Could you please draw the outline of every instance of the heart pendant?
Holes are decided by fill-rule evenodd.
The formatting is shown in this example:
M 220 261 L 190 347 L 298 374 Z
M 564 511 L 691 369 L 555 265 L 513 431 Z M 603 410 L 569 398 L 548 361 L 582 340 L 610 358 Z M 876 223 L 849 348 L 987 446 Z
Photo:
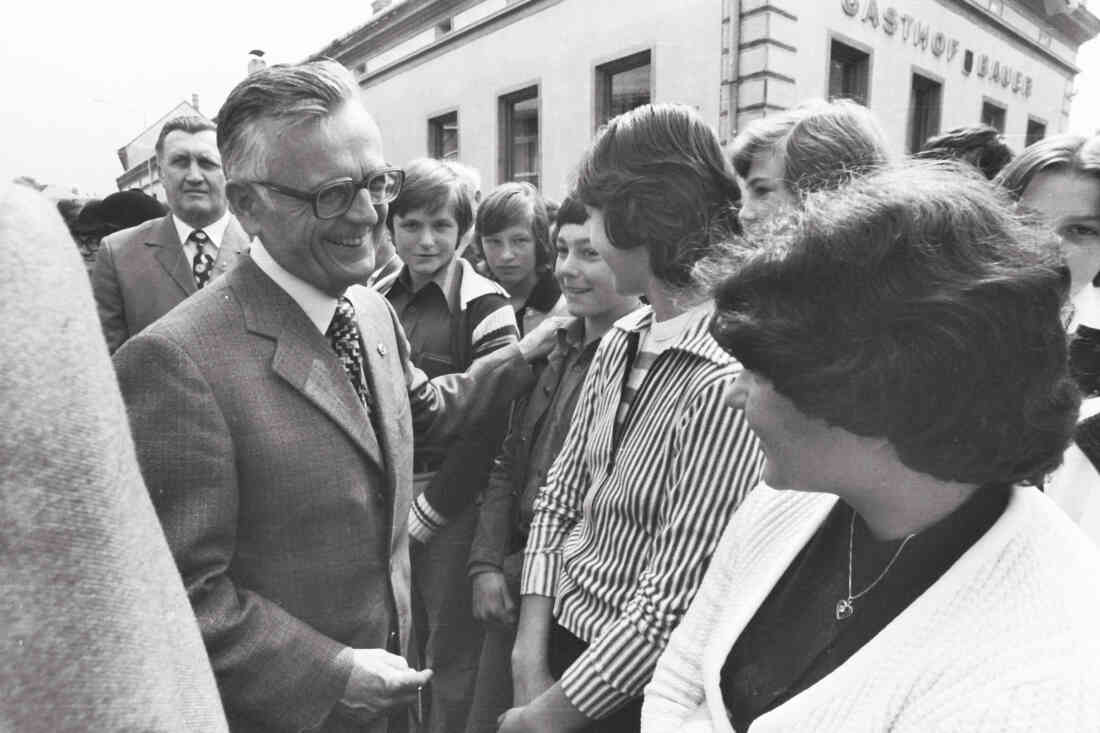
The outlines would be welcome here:
M 841 599 L 836 603 L 835 614 L 837 620 L 843 620 L 849 618 L 854 612 L 854 607 L 849 599 Z

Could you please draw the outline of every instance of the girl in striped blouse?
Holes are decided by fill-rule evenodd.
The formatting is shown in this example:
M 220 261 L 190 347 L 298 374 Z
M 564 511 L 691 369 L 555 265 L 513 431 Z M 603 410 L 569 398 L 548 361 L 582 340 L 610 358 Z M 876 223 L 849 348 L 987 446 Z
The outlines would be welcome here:
M 762 456 L 741 412 L 725 405 L 722 393 L 741 368 L 707 334 L 712 305 L 691 279 L 692 267 L 737 230 L 738 185 L 714 134 L 689 106 L 645 105 L 614 119 L 595 141 L 582 162 L 575 193 L 589 210 L 589 239 L 612 270 L 619 294 L 644 295 L 650 305 L 619 320 L 601 343 L 590 368 L 568 436 L 539 496 L 525 554 L 520 623 L 512 660 L 516 707 L 502 715 L 500 731 L 635 731 L 639 729 L 641 692 L 671 631 L 691 601 L 727 520 L 757 480 Z

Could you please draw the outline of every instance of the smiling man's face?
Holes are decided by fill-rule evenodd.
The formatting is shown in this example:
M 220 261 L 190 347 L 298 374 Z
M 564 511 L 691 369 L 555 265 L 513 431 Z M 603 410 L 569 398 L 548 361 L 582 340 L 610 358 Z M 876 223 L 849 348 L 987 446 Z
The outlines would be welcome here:
M 221 218 L 226 210 L 226 180 L 216 142 L 216 133 L 212 130 L 204 130 L 196 133 L 174 130 L 165 136 L 158 158 L 158 166 L 169 206 L 180 219 L 195 228 L 205 227 Z
M 360 189 L 348 211 L 332 220 L 315 217 L 311 203 L 269 190 L 246 223 L 246 229 L 259 236 L 264 246 L 280 266 L 329 295 L 339 296 L 352 284 L 365 282 L 373 271 L 375 244 L 384 231 L 388 205 L 371 205 L 367 190 Z M 270 121 L 262 132 L 266 157 L 266 181 L 302 191 L 315 191 L 324 184 L 342 178 L 363 181 L 386 166 L 383 156 L 381 136 L 377 126 L 357 99 L 346 103 L 326 117 L 279 130 Z

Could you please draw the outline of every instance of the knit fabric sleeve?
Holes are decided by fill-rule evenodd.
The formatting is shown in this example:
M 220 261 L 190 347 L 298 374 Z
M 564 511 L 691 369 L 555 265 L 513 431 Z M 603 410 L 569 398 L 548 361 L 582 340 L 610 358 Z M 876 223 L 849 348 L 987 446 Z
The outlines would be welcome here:
M 492 462 L 499 448 L 507 423 L 507 411 L 487 414 L 480 424 L 468 428 L 449 449 L 443 463 L 423 493 L 414 502 L 409 513 L 408 528 L 410 536 L 422 543 L 428 542 L 454 517 L 463 511 L 486 486 Z M 469 337 L 471 360 L 475 361 L 518 342 L 518 332 L 512 308 L 505 297 L 495 293 L 490 293 L 472 300 L 468 306 Z

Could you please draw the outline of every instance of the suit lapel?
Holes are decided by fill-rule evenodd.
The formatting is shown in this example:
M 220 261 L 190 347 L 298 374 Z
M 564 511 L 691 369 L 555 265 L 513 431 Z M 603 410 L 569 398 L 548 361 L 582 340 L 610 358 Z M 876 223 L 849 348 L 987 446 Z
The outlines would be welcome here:
M 362 338 L 364 367 L 370 393 L 374 402 L 375 414 L 379 416 L 390 416 L 399 414 L 399 410 L 393 390 L 390 384 L 393 378 L 390 367 L 385 363 L 385 342 L 378 330 L 378 326 L 372 319 L 363 317 L 364 309 L 353 299 L 357 308 L 357 320 Z M 388 485 L 397 486 L 396 468 L 398 460 L 397 451 L 399 437 L 395 420 L 375 420 L 375 431 L 381 439 L 386 462 L 390 472 Z
M 242 257 L 236 282 L 241 290 L 241 301 L 248 329 L 274 338 L 277 344 L 272 363 L 273 371 L 333 420 L 380 469 L 386 469 L 379 444 L 369 419 L 341 365 L 326 340 L 297 304 L 247 257 Z
M 240 255 L 247 253 L 250 244 L 250 240 L 234 216 L 231 215 L 220 245 L 214 265 L 214 277 L 221 275 L 236 263 Z
M 386 337 L 381 329 L 386 326 L 392 327 L 392 321 L 381 324 L 369 315 L 372 311 L 360 296 L 362 289 L 353 286 L 346 294 L 356 307 L 357 319 L 362 339 L 364 368 L 374 403 L 375 433 L 381 441 L 381 448 L 385 457 L 387 485 L 393 493 L 391 519 L 391 553 L 398 563 L 408 562 L 408 537 L 406 526 L 411 499 L 411 491 L 402 491 L 401 471 L 411 469 L 412 442 L 407 439 L 402 443 L 398 420 L 393 417 L 402 413 L 397 403 L 398 393 L 393 390 L 394 368 L 387 363 Z M 407 582 L 409 570 L 406 566 L 398 575 Z
M 379 444 L 371 425 L 368 414 L 359 401 L 348 378 L 334 355 L 330 359 L 315 354 L 316 347 L 290 333 L 285 332 L 278 340 L 278 345 L 272 364 L 274 371 L 286 380 L 325 413 L 350 436 L 362 451 L 384 470 L 385 466 Z
M 145 244 L 156 248 L 155 257 L 173 281 L 188 295 L 194 293 L 197 289 L 195 284 L 191 266 L 186 257 L 170 213 L 162 219 L 160 225 L 154 229 L 150 238 Z

